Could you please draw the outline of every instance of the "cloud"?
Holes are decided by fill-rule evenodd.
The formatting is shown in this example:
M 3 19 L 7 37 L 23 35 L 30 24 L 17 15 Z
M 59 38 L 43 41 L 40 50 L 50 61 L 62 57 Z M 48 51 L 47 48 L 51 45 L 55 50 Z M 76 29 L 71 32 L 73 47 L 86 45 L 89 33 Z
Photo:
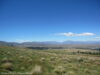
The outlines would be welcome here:
M 89 32 L 77 34 L 78 33 L 67 32 L 69 33 L 59 33 L 55 34 L 58 35 L 69 36 L 69 37 L 72 36 L 92 36 L 96 34 L 92 33 Z
M 20 43 L 27 42 L 33 42 L 30 40 L 16 40 L 16 42 Z

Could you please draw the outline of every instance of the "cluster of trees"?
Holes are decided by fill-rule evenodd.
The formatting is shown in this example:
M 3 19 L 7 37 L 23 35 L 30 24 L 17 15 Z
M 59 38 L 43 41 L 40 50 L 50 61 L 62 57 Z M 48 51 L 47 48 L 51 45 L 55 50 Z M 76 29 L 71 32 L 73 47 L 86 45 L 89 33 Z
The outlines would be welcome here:
M 77 51 L 78 54 L 89 54 L 96 55 L 100 55 L 100 49 L 99 51 L 97 50 L 95 51 Z
M 29 49 L 36 49 L 40 50 L 49 49 L 63 49 L 63 47 L 26 47 Z

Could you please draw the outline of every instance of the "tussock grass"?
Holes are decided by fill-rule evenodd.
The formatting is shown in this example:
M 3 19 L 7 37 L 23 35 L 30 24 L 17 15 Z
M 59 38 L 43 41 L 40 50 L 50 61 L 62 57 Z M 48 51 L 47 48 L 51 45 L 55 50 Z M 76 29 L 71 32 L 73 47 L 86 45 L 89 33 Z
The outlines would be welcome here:
M 100 75 L 100 55 L 92 54 L 91 53 L 92 52 L 94 51 L 92 50 L 91 52 L 91 50 L 69 49 L 59 50 L 55 49 L 57 50 L 35 50 L 23 48 L 13 47 L 0 47 L 0 75 L 5 75 L 1 73 L 3 72 L 6 73 L 12 72 L 13 73 L 24 73 L 28 72 L 28 74 L 23 74 L 26 75 Z M 84 52 L 83 54 L 81 53 L 78 52 Z M 90 53 L 89 53 L 87 53 L 88 52 L 90 51 Z M 86 50 L 86 52 L 86 54 L 84 54 L 85 53 Z M 9 73 L 8 75 L 10 75 Z

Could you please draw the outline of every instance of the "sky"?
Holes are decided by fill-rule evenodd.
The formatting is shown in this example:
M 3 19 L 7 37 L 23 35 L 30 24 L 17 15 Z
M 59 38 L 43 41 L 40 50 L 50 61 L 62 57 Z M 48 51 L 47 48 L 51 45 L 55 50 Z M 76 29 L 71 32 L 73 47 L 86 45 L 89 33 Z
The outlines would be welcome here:
M 14 42 L 14 41 L 18 42 L 37 41 L 64 41 L 69 40 L 82 41 L 93 40 L 91 41 L 98 40 L 96 41 L 100 40 L 100 0 L 0 0 L 0 40 L 3 41 Z

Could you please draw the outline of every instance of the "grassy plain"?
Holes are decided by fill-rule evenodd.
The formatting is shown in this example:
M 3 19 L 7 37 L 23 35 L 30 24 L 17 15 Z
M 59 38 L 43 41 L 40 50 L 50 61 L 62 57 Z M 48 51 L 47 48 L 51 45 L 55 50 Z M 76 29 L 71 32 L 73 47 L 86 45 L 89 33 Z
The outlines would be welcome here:
M 92 50 L 76 49 L 57 49 L 59 50 L 55 49 L 41 50 L 36 50 L 24 48 L 12 47 L 0 47 L 0 75 L 100 75 L 100 54 L 97 54 L 97 52 Z M 94 54 L 88 53 L 86 52 L 95 52 Z M 85 53 L 82 53 L 83 52 Z

